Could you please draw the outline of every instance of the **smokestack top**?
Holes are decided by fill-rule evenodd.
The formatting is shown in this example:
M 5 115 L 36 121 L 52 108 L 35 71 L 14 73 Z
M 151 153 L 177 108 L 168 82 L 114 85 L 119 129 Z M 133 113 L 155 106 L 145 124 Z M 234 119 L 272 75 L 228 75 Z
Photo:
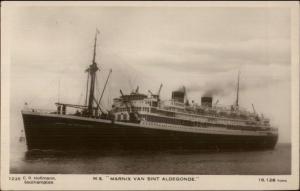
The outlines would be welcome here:
M 212 107 L 213 97 L 211 96 L 202 96 L 201 99 L 201 105 L 204 106 L 208 107 Z
M 184 92 L 185 94 L 186 90 L 185 86 L 182 86 L 180 87 L 176 90 L 173 92 Z
M 177 101 L 180 102 L 184 103 L 185 96 L 186 92 L 186 90 L 184 86 L 183 86 L 178 89 L 172 92 L 172 99 Z

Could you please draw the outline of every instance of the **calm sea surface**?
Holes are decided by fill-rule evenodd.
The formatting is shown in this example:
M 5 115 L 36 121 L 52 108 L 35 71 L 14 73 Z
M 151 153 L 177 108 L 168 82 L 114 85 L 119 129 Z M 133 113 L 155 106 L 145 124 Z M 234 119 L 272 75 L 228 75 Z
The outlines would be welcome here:
M 258 151 L 240 151 L 236 152 L 214 151 L 165 151 L 153 152 L 107 151 L 72 151 L 66 152 L 50 150 L 42 150 L 26 151 L 26 146 L 25 142 L 18 142 L 12 146 L 11 152 L 10 169 L 11 173 L 25 173 L 64 174 L 154 174 L 193 174 L 222 175 L 229 174 L 256 175 L 287 174 L 291 174 L 291 149 L 290 144 L 278 144 L 274 150 Z

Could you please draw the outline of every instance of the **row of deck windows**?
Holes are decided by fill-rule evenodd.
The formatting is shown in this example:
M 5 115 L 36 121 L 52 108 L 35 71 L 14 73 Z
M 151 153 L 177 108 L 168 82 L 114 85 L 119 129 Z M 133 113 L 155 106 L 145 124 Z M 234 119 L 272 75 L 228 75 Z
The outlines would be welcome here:
M 157 116 L 143 115 L 141 116 L 147 121 L 162 123 L 172 124 L 177 125 L 191 126 L 195 126 L 204 128 L 211 127 L 220 127 L 230 129 L 250 130 L 257 130 L 261 129 L 259 127 L 247 126 L 229 125 L 221 124 L 217 124 L 202 122 L 191 121 L 179 119 L 171 118 L 166 118 Z
M 186 118 L 188 120 L 196 120 L 202 123 L 207 123 L 211 122 L 212 123 L 216 123 L 222 126 L 222 124 L 233 125 L 243 125 L 246 123 L 244 122 L 232 120 L 221 119 L 209 118 L 203 118 L 205 117 L 199 118 L 199 116 L 193 116 L 186 114 L 184 114 L 180 113 L 180 114 L 173 112 L 169 111 L 159 110 L 155 108 L 151 108 L 151 113 L 155 113 L 161 115 L 169 117 L 176 117 L 174 116 Z
M 135 112 L 136 111 L 140 111 L 149 112 L 150 109 L 147 107 L 134 107 Z M 127 108 L 116 108 L 116 112 L 128 112 Z M 130 112 L 131 112 L 131 110 L 133 109 L 129 108 Z

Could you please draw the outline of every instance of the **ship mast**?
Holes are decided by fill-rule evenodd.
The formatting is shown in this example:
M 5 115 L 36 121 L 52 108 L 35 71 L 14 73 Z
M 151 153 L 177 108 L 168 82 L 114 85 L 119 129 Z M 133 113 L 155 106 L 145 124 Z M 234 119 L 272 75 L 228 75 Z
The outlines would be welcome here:
M 87 70 L 88 73 L 89 71 L 90 81 L 89 95 L 88 106 L 88 113 L 91 117 L 93 115 L 93 111 L 94 93 L 95 83 L 96 77 L 96 73 L 98 70 L 97 64 L 95 60 L 96 56 L 96 50 L 97 40 L 97 36 L 99 32 L 97 28 L 96 30 L 94 46 L 93 60 L 92 63 Z
M 239 83 L 240 75 L 240 71 L 238 71 L 238 75 L 237 88 L 236 102 L 236 107 L 240 106 L 239 105 Z

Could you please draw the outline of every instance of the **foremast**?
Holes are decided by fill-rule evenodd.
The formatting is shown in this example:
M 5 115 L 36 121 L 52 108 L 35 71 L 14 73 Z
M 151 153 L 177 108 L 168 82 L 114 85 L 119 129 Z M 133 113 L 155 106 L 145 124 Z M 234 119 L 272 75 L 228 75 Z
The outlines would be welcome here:
M 100 33 L 98 29 L 96 30 L 94 46 L 93 59 L 92 63 L 86 71 L 87 73 L 88 71 L 88 79 L 90 75 L 89 93 L 88 105 L 88 109 L 87 111 L 89 116 L 92 116 L 93 114 L 93 103 L 95 99 L 94 97 L 94 93 L 96 77 L 96 73 L 99 69 L 96 62 L 96 57 L 97 39 L 97 35 Z

